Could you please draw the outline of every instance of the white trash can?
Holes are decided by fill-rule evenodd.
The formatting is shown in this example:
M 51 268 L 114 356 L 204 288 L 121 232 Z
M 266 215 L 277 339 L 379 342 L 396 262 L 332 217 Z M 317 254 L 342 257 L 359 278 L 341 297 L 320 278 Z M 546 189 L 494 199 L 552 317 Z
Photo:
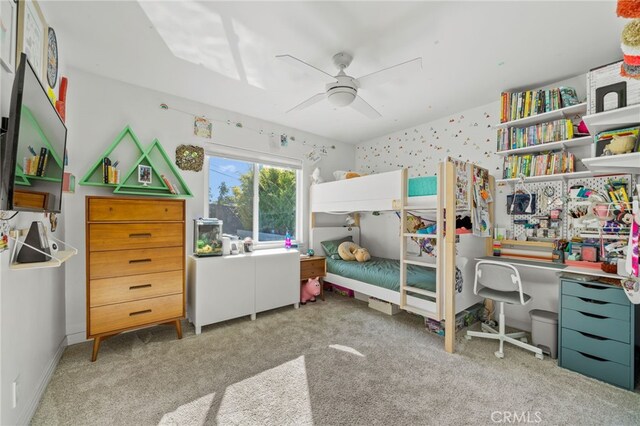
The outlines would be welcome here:
M 557 359 L 558 329 L 558 314 L 553 312 L 537 309 L 529 311 L 532 323 L 532 341 L 533 345 L 539 347 L 553 359 Z

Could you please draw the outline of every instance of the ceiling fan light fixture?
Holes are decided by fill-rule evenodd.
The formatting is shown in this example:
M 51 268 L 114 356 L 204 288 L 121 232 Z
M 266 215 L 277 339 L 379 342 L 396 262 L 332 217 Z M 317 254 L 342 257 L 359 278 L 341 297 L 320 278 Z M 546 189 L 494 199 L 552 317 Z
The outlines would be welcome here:
M 328 99 L 330 103 L 336 106 L 342 107 L 350 105 L 354 100 L 356 96 L 356 92 L 353 88 L 347 87 L 337 87 L 330 90 L 327 94 Z

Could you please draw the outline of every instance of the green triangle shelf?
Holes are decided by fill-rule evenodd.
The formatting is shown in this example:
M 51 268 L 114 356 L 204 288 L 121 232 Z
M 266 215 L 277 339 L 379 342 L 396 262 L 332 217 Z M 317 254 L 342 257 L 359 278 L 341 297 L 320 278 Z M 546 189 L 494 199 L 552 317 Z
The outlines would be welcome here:
M 112 184 L 104 183 L 102 169 L 103 159 L 111 154 L 125 138 L 132 141 L 139 154 L 144 154 L 144 150 L 139 140 L 128 124 L 118 135 L 112 143 L 83 177 L 78 184 L 82 185 L 97 186 L 112 187 L 117 188 L 118 184 Z
M 114 193 L 128 195 L 147 195 L 173 197 L 193 197 L 192 193 L 187 185 L 158 140 L 154 139 L 152 143 L 143 153 L 121 181 L 122 183 L 115 188 Z M 161 173 L 152 159 L 152 155 L 156 153 L 159 154 L 167 172 L 173 176 L 167 178 L 173 185 L 177 182 L 179 194 L 172 193 L 162 178 Z M 152 171 L 152 184 L 147 187 L 137 182 L 137 171 L 139 165 L 146 165 L 151 167 Z
M 57 177 L 56 174 L 61 176 L 63 167 L 63 161 L 61 157 L 54 149 L 46 135 L 30 109 L 23 105 L 21 109 L 21 117 L 28 123 L 29 127 L 35 131 L 40 142 L 33 144 L 37 146 L 40 144 L 47 149 L 53 161 L 46 163 L 51 165 L 47 167 L 45 175 L 41 176 L 34 176 L 25 174 L 21 165 L 16 164 L 15 179 L 15 184 L 26 186 L 31 186 L 30 180 L 43 180 L 57 182 L 61 182 L 62 177 Z M 57 165 L 57 171 L 54 170 Z
M 26 186 L 31 186 L 31 184 L 25 175 L 21 166 L 17 165 L 16 164 L 15 183 L 16 184 Z

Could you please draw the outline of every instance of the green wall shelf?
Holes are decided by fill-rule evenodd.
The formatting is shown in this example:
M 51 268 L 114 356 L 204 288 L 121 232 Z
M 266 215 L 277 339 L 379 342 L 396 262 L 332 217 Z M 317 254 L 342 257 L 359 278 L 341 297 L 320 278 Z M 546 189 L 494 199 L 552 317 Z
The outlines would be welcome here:
M 155 139 L 146 151 L 128 124 L 118 135 L 108 148 L 87 172 L 78 184 L 88 186 L 110 187 L 114 189 L 113 193 L 123 195 L 136 195 L 181 198 L 194 196 L 158 140 Z M 134 151 L 131 155 L 138 158 L 120 180 L 121 184 L 104 183 L 102 169 L 103 159 L 112 155 L 123 141 L 132 145 L 127 148 Z M 152 183 L 146 186 L 138 182 L 137 170 L 139 165 L 145 165 L 152 168 Z M 173 194 L 163 179 L 161 175 L 165 175 L 172 184 L 177 187 L 179 194 Z

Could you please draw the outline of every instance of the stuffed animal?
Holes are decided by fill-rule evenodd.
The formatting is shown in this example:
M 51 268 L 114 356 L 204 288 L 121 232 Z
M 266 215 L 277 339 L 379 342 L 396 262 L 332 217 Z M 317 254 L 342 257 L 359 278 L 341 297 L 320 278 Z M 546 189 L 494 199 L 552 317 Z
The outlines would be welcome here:
M 632 152 L 635 146 L 636 136 L 629 135 L 625 136 L 613 135 L 612 141 L 606 146 L 603 151 L 603 155 L 616 155 L 621 154 L 628 153 Z
M 351 261 L 355 260 L 355 253 L 360 247 L 354 243 L 349 241 L 345 241 L 339 245 L 338 249 L 338 253 L 341 259 L 347 261 Z
M 367 249 L 365 248 L 359 247 L 354 254 L 355 255 L 355 259 L 359 262 L 366 262 L 370 260 L 371 256 Z
M 301 304 L 306 304 L 307 301 L 314 302 L 316 301 L 316 296 L 319 296 L 321 292 L 319 277 L 309 278 L 305 283 L 301 285 L 301 289 L 300 300 Z
M 324 181 L 320 175 L 320 169 L 316 167 L 310 176 L 312 181 L 312 184 L 316 184 L 323 183 Z

